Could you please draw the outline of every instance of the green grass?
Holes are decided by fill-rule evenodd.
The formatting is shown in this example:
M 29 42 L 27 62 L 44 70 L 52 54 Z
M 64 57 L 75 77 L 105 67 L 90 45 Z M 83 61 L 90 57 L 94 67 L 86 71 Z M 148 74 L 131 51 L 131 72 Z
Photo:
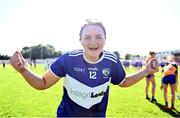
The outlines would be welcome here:
M 40 91 L 36 90 L 26 83 L 22 76 L 18 73 L 9 65 L 5 69 L 0 64 L 0 117 L 46 117 L 44 116 L 52 117 L 56 117 L 56 110 L 61 100 L 62 95 L 63 91 L 62 90 L 63 86 L 62 85 L 63 81 L 61 80 L 56 84 L 50 88 L 46 90 Z M 145 100 L 145 94 L 144 90 L 145 84 L 145 79 L 136 84 L 131 87 L 127 88 L 122 88 L 118 86 L 111 85 L 110 88 L 109 101 L 107 109 L 107 117 L 170 117 L 177 116 L 179 110 L 180 112 L 180 101 L 176 99 L 175 104 L 177 111 L 171 111 L 172 110 L 164 111 L 161 106 L 164 104 L 163 93 L 160 89 L 160 83 L 161 81 L 160 72 L 158 72 L 155 77 L 156 77 L 157 86 L 156 89 L 156 97 L 159 104 L 155 104 Z M 36 68 L 32 68 L 33 71 L 41 74 L 45 73 L 43 66 L 40 65 Z M 136 71 L 134 69 L 130 69 L 125 71 L 128 73 L 132 73 Z

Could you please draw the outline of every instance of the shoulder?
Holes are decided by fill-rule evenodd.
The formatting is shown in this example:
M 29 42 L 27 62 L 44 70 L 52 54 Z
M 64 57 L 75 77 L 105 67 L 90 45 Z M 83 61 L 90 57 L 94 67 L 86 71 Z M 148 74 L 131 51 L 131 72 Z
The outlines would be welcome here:
M 66 54 L 71 57 L 75 57 L 81 55 L 83 55 L 83 50 L 72 50 L 74 51 L 70 51 Z
M 104 51 L 104 58 L 114 62 L 115 63 L 117 63 L 118 59 L 116 55 L 112 52 L 106 51 Z
M 66 65 L 67 64 L 76 61 L 74 62 L 79 61 L 83 54 L 83 51 L 81 50 L 72 50 L 74 51 L 70 51 L 65 53 L 58 58 L 57 57 L 56 63 L 62 64 Z
M 146 59 L 146 61 L 149 61 L 151 58 L 151 56 L 147 56 Z
M 63 54 L 64 55 L 59 56 L 58 60 L 66 60 L 67 62 L 67 59 L 71 59 L 71 57 L 76 57 L 82 55 L 83 55 L 83 50 L 72 50 L 74 51 L 70 51 Z

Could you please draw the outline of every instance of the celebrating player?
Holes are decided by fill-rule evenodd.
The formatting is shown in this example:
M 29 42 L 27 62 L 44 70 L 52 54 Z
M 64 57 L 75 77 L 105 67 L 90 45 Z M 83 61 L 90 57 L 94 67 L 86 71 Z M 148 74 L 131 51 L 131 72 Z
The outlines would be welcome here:
M 82 26 L 80 32 L 80 42 L 84 50 L 77 50 L 68 52 L 61 56 L 51 65 L 49 70 L 42 77 L 37 75 L 30 70 L 26 67 L 24 59 L 20 53 L 16 51 L 10 60 L 12 65 L 16 70 L 20 72 L 27 82 L 33 87 L 39 90 L 46 89 L 55 84 L 59 79 L 64 79 L 63 90 L 63 95 L 62 100 L 57 110 L 57 117 L 68 117 L 72 116 L 75 117 L 79 116 L 100 117 L 105 117 L 108 101 L 109 87 L 110 83 L 123 87 L 127 87 L 132 85 L 136 83 L 148 75 L 158 71 L 158 65 L 154 65 L 152 66 L 152 62 L 157 60 L 152 59 L 146 66 L 144 69 L 134 74 L 127 76 L 122 66 L 120 61 L 113 53 L 103 50 L 106 40 L 106 31 L 102 23 L 98 21 L 87 20 L 87 23 Z

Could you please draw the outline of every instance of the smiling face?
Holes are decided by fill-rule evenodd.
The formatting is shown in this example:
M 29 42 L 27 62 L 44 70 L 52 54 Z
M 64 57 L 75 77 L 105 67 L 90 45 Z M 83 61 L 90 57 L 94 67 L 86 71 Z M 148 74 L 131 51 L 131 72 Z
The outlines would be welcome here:
M 96 62 L 99 58 L 99 56 L 102 51 L 105 44 L 105 33 L 103 29 L 100 25 L 94 24 L 89 24 L 91 25 L 86 25 L 82 30 L 81 36 L 80 37 L 80 41 L 84 49 L 84 55 L 89 61 Z

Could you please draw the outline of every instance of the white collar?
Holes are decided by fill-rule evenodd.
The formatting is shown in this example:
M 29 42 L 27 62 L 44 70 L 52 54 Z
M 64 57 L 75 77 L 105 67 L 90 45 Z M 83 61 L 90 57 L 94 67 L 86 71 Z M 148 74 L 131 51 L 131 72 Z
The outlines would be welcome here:
M 85 56 L 84 51 L 83 53 L 83 57 L 86 62 L 90 64 L 96 64 L 100 62 L 104 57 L 104 51 L 102 51 L 103 54 L 102 55 L 97 61 L 93 62 L 87 59 Z

